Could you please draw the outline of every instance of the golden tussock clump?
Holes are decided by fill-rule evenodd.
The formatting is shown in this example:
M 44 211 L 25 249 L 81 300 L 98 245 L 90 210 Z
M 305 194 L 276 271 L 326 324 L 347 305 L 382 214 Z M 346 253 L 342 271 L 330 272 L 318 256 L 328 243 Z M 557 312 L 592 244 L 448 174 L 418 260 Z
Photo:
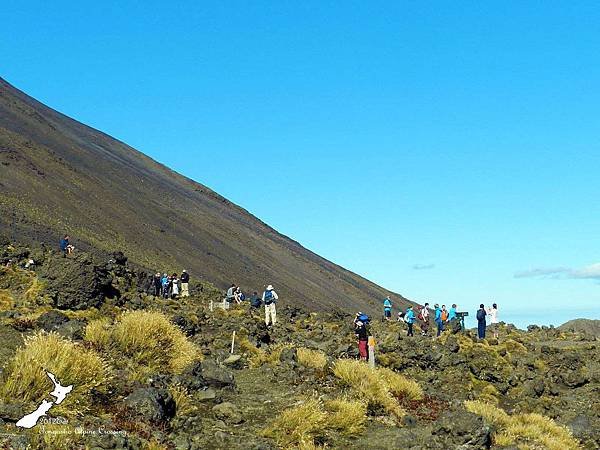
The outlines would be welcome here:
M 73 390 L 60 405 L 53 407 L 53 412 L 61 412 L 67 416 L 79 415 L 87 411 L 91 406 L 90 394 L 92 390 L 107 391 L 110 373 L 107 363 L 93 350 L 87 349 L 53 332 L 49 333 L 41 332 L 27 338 L 24 346 L 18 349 L 7 367 L 4 382 L 0 388 L 0 397 L 8 402 L 16 398 L 28 401 L 39 401 L 48 396 L 54 386 L 45 371 L 52 372 L 63 386 L 74 385 Z
M 319 371 L 324 371 L 327 365 L 327 359 L 325 354 L 321 351 L 304 348 L 302 347 L 297 349 L 297 354 L 298 362 L 302 365 L 309 368 Z
M 399 405 L 396 397 L 402 397 L 413 400 L 417 400 L 423 397 L 422 391 L 418 384 L 389 369 L 383 368 L 372 369 L 365 362 L 347 359 L 340 359 L 335 364 L 333 368 L 334 375 L 344 383 L 348 385 L 371 405 L 383 407 L 389 413 L 398 418 L 404 417 L 405 412 Z
M 328 412 L 326 423 L 327 428 L 335 430 L 346 436 L 352 437 L 360 435 L 364 432 L 366 424 L 367 405 L 363 402 L 356 400 L 340 399 L 336 399 L 325 402 L 325 408 Z
M 271 438 L 279 445 L 284 448 L 289 448 L 293 446 L 314 446 L 314 438 L 322 432 L 326 422 L 326 414 L 322 409 L 321 403 L 315 399 L 309 399 L 301 404 L 284 411 L 262 432 L 263 436 Z
M 178 374 L 201 357 L 198 349 L 177 326 L 170 322 L 167 316 L 159 312 L 153 311 L 130 311 L 121 315 L 120 319 L 114 324 L 102 319 L 90 322 L 86 328 L 85 339 L 97 348 L 117 356 L 122 356 L 126 358 L 133 378 L 139 379 L 156 372 L 164 372 Z
M 495 440 L 496 444 L 504 446 L 514 445 L 527 446 L 533 444 L 549 450 L 580 450 L 581 446 L 566 427 L 558 424 L 551 419 L 536 413 L 509 415 L 502 410 L 490 404 L 479 401 L 465 401 L 467 410 L 483 417 L 485 421 L 490 423 L 498 428 Z

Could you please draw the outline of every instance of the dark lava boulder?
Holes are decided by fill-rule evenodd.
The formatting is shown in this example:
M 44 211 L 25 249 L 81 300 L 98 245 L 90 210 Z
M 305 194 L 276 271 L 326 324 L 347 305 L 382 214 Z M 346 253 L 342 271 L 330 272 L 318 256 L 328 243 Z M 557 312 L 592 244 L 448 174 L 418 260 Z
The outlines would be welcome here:
M 462 409 L 448 411 L 435 423 L 432 431 L 432 435 L 436 436 L 438 440 L 445 440 L 445 448 L 478 449 L 484 449 L 491 448 L 492 442 L 492 431 L 489 427 L 485 425 L 483 419 L 479 416 Z
M 176 410 L 176 405 L 174 400 L 170 393 L 165 389 L 149 388 L 138 388 L 125 399 L 125 404 L 138 415 L 151 422 L 164 422 L 169 420 L 175 416 Z
M 104 267 L 96 265 L 88 255 L 81 253 L 71 257 L 62 258 L 56 255 L 42 265 L 38 271 L 39 276 L 46 282 L 46 290 L 53 300 L 56 308 L 63 309 L 70 309 L 77 310 L 100 306 L 106 297 L 111 297 L 116 294 L 112 286 L 112 277 L 108 270 Z
M 38 327 L 46 331 L 54 331 L 64 324 L 69 321 L 68 316 L 61 312 L 56 310 L 52 310 L 43 314 L 37 319 L 36 323 Z

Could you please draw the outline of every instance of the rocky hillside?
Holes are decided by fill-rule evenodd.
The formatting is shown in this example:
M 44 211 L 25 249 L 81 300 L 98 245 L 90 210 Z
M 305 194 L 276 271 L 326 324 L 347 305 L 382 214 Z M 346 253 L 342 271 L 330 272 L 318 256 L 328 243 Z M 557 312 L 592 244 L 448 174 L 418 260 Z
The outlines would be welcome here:
M 600 320 L 586 319 L 576 319 L 567 322 L 560 326 L 559 329 L 564 331 L 577 332 L 583 333 L 600 339 Z
M 12 266 L 0 268 L 0 361 L 0 449 L 239 449 L 313 448 L 356 449 L 600 449 L 600 341 L 588 334 L 534 326 L 525 332 L 501 323 L 498 339 L 476 340 L 472 331 L 447 330 L 440 338 L 408 337 L 401 323 L 373 321 L 372 332 L 376 340 L 376 370 L 357 360 L 350 315 L 341 310 L 317 313 L 290 306 L 279 308 L 279 324 L 268 330 L 262 321 L 263 311 L 253 311 L 245 305 L 226 311 L 208 309 L 209 301 L 220 299 L 220 292 L 208 283 L 193 284 L 191 298 L 166 300 L 147 294 L 147 275 L 131 268 L 121 254 L 106 263 L 84 253 L 68 259 L 47 251 L 36 250 L 34 271 L 20 268 L 33 250 L 9 245 L 0 251 L 2 261 L 12 260 Z M 54 401 L 46 371 L 53 373 L 63 386 L 73 385 L 73 391 L 31 430 L 17 427 L 19 419 L 35 410 L 43 400 Z M 231 354 L 233 332 L 236 337 Z
M 351 311 L 359 306 L 374 311 L 388 291 L 322 258 L 281 234 L 208 188 L 176 173 L 116 139 L 67 117 L 34 100 L 0 78 L 0 234 L 22 242 L 45 243 L 54 247 L 65 232 L 71 235 L 76 246 L 89 252 L 109 254 L 116 250 L 124 251 L 132 261 L 151 269 L 156 260 L 171 271 L 186 268 L 196 277 L 203 277 L 223 289 L 233 281 L 248 289 L 274 284 L 284 299 L 315 309 L 325 310 L 339 304 Z M 395 295 L 397 301 L 407 304 L 402 297 Z

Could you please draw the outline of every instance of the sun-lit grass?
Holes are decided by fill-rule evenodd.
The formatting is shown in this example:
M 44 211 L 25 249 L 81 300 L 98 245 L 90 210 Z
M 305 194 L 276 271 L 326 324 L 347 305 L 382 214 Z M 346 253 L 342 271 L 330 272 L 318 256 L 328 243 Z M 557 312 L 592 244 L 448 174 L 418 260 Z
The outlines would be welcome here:
M 29 301 L 33 301 L 37 300 L 45 288 L 45 283 L 39 280 L 37 276 L 33 276 L 30 285 L 24 293 L 25 299 Z
M 8 290 L 0 290 L 0 311 L 6 311 L 10 310 L 14 308 L 14 300 L 12 296 Z
M 336 399 L 325 402 L 325 408 L 328 413 L 326 419 L 326 427 L 337 431 L 346 436 L 352 437 L 360 435 L 364 432 L 366 425 L 366 420 L 367 406 L 364 402 L 356 400 L 340 399 Z
M 7 402 L 16 399 L 27 401 L 39 401 L 49 395 L 53 388 L 53 384 L 46 374 L 46 370 L 54 374 L 63 386 L 74 385 L 73 390 L 61 404 L 53 408 L 53 412 L 61 412 L 67 416 L 79 415 L 87 411 L 91 406 L 91 390 L 107 391 L 110 378 L 110 372 L 107 363 L 93 350 L 87 349 L 54 333 L 41 332 L 27 338 L 23 347 L 18 349 L 6 369 L 6 375 L 0 388 L 0 397 Z
M 280 362 L 280 357 L 283 350 L 292 347 L 292 345 L 288 343 L 280 343 L 273 345 L 269 346 L 267 351 L 254 347 L 254 349 L 249 351 L 250 355 L 248 359 L 250 367 L 259 367 L 265 364 L 268 364 L 272 366 L 277 366 Z
M 348 385 L 363 399 L 367 401 L 369 405 L 382 407 L 397 418 L 403 417 L 406 413 L 400 406 L 396 397 L 404 397 L 410 399 L 417 399 L 422 398 L 422 391 L 416 383 L 388 369 L 382 368 L 371 369 L 365 362 L 347 359 L 340 359 L 335 364 L 333 368 L 334 375 L 344 383 Z
M 495 444 L 505 446 L 516 445 L 520 447 L 541 448 L 549 450 L 578 450 L 582 448 L 566 427 L 558 424 L 549 418 L 535 413 L 510 415 L 493 405 L 479 401 L 466 401 L 465 405 L 468 410 L 483 417 L 485 421 L 495 426 L 498 430 L 495 436 Z
M 305 348 L 301 347 L 297 349 L 297 354 L 298 362 L 302 365 L 309 368 L 319 371 L 323 371 L 326 367 L 327 363 L 327 359 L 325 354 L 320 351 Z
M 122 314 L 117 322 L 111 325 L 105 321 L 99 320 L 90 322 L 86 328 L 86 340 L 96 347 L 112 355 L 116 358 L 124 357 L 132 379 L 141 379 L 146 376 L 156 372 L 178 374 L 201 357 L 199 350 L 185 335 L 179 328 L 172 323 L 164 314 L 154 311 L 132 311 Z
M 314 439 L 318 434 L 323 432 L 327 417 L 320 402 L 314 399 L 309 399 L 301 404 L 292 408 L 286 410 L 279 414 L 269 426 L 263 431 L 263 435 L 272 439 L 283 448 L 289 448 L 293 446 L 310 445 L 314 445 Z
M 179 384 L 176 384 L 168 387 L 168 389 L 176 403 L 176 414 L 180 417 L 189 415 L 197 410 L 192 397 L 187 389 Z

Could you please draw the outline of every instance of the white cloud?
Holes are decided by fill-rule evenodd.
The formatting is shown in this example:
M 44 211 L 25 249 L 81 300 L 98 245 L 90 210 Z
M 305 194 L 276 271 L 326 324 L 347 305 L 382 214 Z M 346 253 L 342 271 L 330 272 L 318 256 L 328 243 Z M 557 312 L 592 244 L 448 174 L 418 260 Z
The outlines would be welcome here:
M 413 271 L 414 270 L 429 270 L 435 268 L 435 264 L 416 264 L 412 266 Z
M 514 275 L 515 278 L 529 278 L 564 279 L 593 279 L 600 280 L 600 263 L 596 263 L 577 269 L 563 267 L 549 268 L 535 268 L 527 270 L 518 271 Z

